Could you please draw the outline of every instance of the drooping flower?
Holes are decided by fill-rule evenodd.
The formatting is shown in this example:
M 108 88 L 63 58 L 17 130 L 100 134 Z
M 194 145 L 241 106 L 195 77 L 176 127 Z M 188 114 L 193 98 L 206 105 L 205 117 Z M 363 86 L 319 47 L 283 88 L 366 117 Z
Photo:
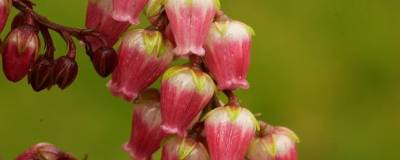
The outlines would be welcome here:
M 131 155 L 132 159 L 139 160 L 152 160 L 152 155 L 160 146 L 160 144 L 165 135 L 165 134 L 161 128 L 160 98 L 157 90 L 149 90 L 144 92 L 136 103 L 133 115 L 132 126 L 132 131 L 130 141 L 123 147 Z
M 108 43 L 108 47 L 112 47 L 117 41 L 120 35 L 127 30 L 129 26 L 129 22 L 121 22 L 113 19 L 113 0 L 89 0 L 87 9 L 86 18 L 86 27 L 92 29 L 93 29 L 102 34 Z M 93 51 L 95 51 L 102 46 L 101 41 L 94 37 L 87 37 L 92 47 Z
M 235 106 L 227 106 L 223 107 L 219 107 L 213 110 L 205 116 L 205 131 L 207 139 L 208 146 L 209 152 L 210 150 L 211 159 L 216 160 L 243 160 L 245 156 L 246 152 L 251 141 L 254 136 L 256 129 L 258 129 L 258 124 L 255 118 L 251 112 L 244 108 L 239 107 Z
M 248 89 L 249 85 L 247 81 L 247 77 L 250 59 L 251 37 L 254 32 L 250 27 L 243 23 L 238 21 L 232 20 L 224 20 L 222 21 L 217 21 L 212 24 L 210 31 L 207 38 L 206 44 L 206 48 L 205 61 L 211 73 L 217 82 L 218 88 L 222 90 L 233 90 L 239 88 Z
M 72 84 L 76 77 L 78 72 L 78 66 L 75 60 L 74 59 L 67 56 L 64 56 L 59 58 L 55 61 L 54 72 L 54 80 L 56 84 L 57 84 L 59 88 L 64 89 L 70 85 Z
M 147 4 L 148 0 L 112 0 L 113 2 L 113 18 L 118 21 L 125 22 L 129 22 L 133 25 L 135 25 L 139 23 L 139 19 L 140 13 L 144 8 L 145 5 Z
M 184 138 L 176 136 L 174 136 L 167 140 L 167 141 L 163 147 L 161 160 L 210 160 L 209 155 L 206 149 L 203 144 L 194 140 L 190 138 Z
M 173 58 L 172 47 L 169 41 L 165 40 L 159 31 L 139 29 L 127 32 L 122 40 L 122 42 L 119 51 L 119 62 L 110 82 L 108 83 L 108 87 L 111 91 L 113 95 L 121 97 L 130 102 L 134 100 L 138 95 L 142 91 L 148 87 L 167 69 Z
M 101 47 L 96 50 L 96 51 L 92 53 L 91 58 L 92 63 L 96 71 L 100 76 L 105 77 L 109 76 L 115 69 L 117 67 L 118 61 L 118 56 L 114 49 L 110 47 Z
M 39 143 L 34 145 L 25 151 L 16 158 L 16 160 L 77 160 L 76 158 L 71 155 L 60 150 L 53 145 L 48 143 Z
M 2 48 L 2 52 L 3 70 L 8 80 L 15 82 L 19 81 L 24 78 L 28 71 L 30 67 L 36 59 L 40 46 L 39 42 L 40 42 L 37 34 L 37 30 L 32 26 L 28 25 L 24 25 L 14 29 L 10 32 L 6 38 Z
M 54 82 L 54 59 L 46 56 L 40 56 L 32 66 L 28 74 L 28 82 L 34 90 L 38 92 L 43 90 L 47 88 L 51 88 L 53 86 Z
M 295 133 L 289 129 L 284 127 L 276 127 L 264 124 L 261 127 L 260 133 L 253 139 L 246 156 L 250 160 L 297 160 L 297 155 L 296 144 L 299 140 Z
M 191 126 L 194 120 L 199 116 L 201 112 L 208 103 L 212 97 L 215 91 L 215 87 L 212 79 L 205 73 L 199 70 L 190 67 L 184 66 L 175 66 L 166 71 L 167 72 L 163 75 L 161 87 L 161 110 L 163 123 L 162 128 L 168 133 L 173 134 L 186 135 L 187 131 Z
M 10 0 L 0 0 L 0 34 L 3 31 L 4 27 L 5 26 L 8 19 L 11 7 L 12 1 Z
M 219 0 L 168 0 L 165 5 L 165 9 L 167 14 L 176 43 L 175 53 L 178 55 L 186 55 L 190 53 L 193 53 L 197 55 L 203 56 L 205 52 L 203 46 L 205 40 L 209 31 L 210 26 L 219 7 Z

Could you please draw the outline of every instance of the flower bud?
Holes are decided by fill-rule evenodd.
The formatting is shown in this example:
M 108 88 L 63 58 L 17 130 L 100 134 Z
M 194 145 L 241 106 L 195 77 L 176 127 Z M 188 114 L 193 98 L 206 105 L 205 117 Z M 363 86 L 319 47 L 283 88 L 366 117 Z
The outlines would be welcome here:
M 59 88 L 64 89 L 70 85 L 75 79 L 77 75 L 78 71 L 78 66 L 75 60 L 66 56 L 65 56 L 58 58 L 55 63 L 54 72 L 54 79 Z
M 299 140 L 295 133 L 289 129 L 284 127 L 275 127 L 267 125 L 262 125 L 259 135 L 253 139 L 247 153 L 246 157 L 250 160 L 270 160 L 268 159 L 275 160 L 297 160 L 297 156 L 296 145 L 299 141 Z
M 219 107 L 215 109 L 208 113 L 205 117 L 205 131 L 207 139 L 208 146 L 209 152 L 210 150 L 211 159 L 216 160 L 243 160 L 249 145 L 255 133 L 256 129 L 258 129 L 258 124 L 255 118 L 251 112 L 244 108 L 233 106 L 227 106 L 223 107 Z
M 188 130 L 191 126 L 196 118 L 201 112 L 208 103 L 212 97 L 215 91 L 215 86 L 212 79 L 205 73 L 196 69 L 193 69 L 189 67 L 181 66 L 175 66 L 166 71 L 162 78 L 161 89 L 161 111 L 163 123 L 162 127 L 167 133 L 174 134 L 178 134 L 182 136 L 186 135 Z
M 12 1 L 10 0 L 0 0 L 0 33 L 2 32 L 7 22 L 9 15 L 11 7 Z
M 54 60 L 51 58 L 43 56 L 40 56 L 30 70 L 30 71 L 28 75 L 28 83 L 31 84 L 32 88 L 36 91 L 38 92 L 44 89 L 49 88 L 54 84 L 53 69 L 54 71 Z
M 250 27 L 245 24 L 238 21 L 228 20 L 226 21 L 218 21 L 213 23 L 210 30 L 206 43 L 206 48 L 205 61 L 211 73 L 216 80 L 219 89 L 224 90 L 233 90 L 239 88 L 248 89 L 249 85 L 247 81 L 247 77 L 250 59 L 251 37 L 254 32 Z
M 113 18 L 118 21 L 125 22 L 129 22 L 134 25 L 139 24 L 139 18 L 141 11 L 145 8 L 143 7 L 147 4 L 148 0 L 112 0 L 113 2 Z
M 108 47 L 112 47 L 117 41 L 120 35 L 127 30 L 129 26 L 129 22 L 121 22 L 114 20 L 112 16 L 113 6 L 113 0 L 89 0 L 87 9 L 86 18 L 86 27 L 95 30 L 100 33 L 104 36 L 108 43 Z M 102 47 L 101 41 L 93 37 L 88 38 L 92 48 L 94 51 L 101 47 Z
M 2 52 L 3 70 L 8 80 L 15 82 L 19 81 L 25 77 L 28 72 L 29 68 L 34 61 L 38 53 L 39 48 L 39 39 L 37 34 L 37 30 L 33 27 L 28 25 L 23 25 L 11 31 L 6 38 L 2 48 Z
M 116 67 L 118 63 L 118 56 L 113 48 L 103 47 L 101 47 L 95 51 L 91 57 L 92 58 L 92 62 L 94 66 L 96 71 L 100 76 L 105 77 L 106 77 L 112 73 Z
M 167 140 L 164 146 L 163 147 L 161 160 L 210 160 L 207 150 L 202 143 L 201 143 L 189 138 L 184 138 L 176 136 L 174 136 Z
M 61 151 L 53 145 L 48 143 L 39 143 L 35 145 L 34 145 L 23 153 L 19 155 L 16 159 L 17 160 L 78 160 L 75 158 L 71 155 L 62 151 Z
M 161 128 L 160 98 L 157 90 L 149 90 L 144 92 L 140 98 L 135 104 L 132 123 L 132 131 L 130 141 L 123 147 L 131 155 L 132 159 L 139 160 L 152 160 L 152 154 L 159 149 L 161 142 L 165 135 L 165 134 Z
M 167 69 L 173 58 L 172 47 L 170 43 L 164 39 L 159 31 L 145 30 L 140 29 L 127 32 L 122 40 L 122 42 L 119 51 L 119 62 L 110 82 L 109 82 L 108 86 L 113 95 L 121 97 L 130 102 L 134 100 L 138 95 L 142 91 L 148 87 Z
M 30 14 L 27 14 L 23 12 L 21 12 L 15 16 L 13 20 L 11 25 L 11 29 L 14 29 L 20 26 L 27 25 L 36 26 L 36 22 L 34 20 L 31 16 Z
M 168 0 L 165 5 L 165 9 L 167 14 L 176 43 L 175 53 L 178 55 L 186 55 L 190 53 L 193 53 L 200 56 L 204 55 L 203 45 L 209 31 L 209 28 L 219 7 L 219 0 Z

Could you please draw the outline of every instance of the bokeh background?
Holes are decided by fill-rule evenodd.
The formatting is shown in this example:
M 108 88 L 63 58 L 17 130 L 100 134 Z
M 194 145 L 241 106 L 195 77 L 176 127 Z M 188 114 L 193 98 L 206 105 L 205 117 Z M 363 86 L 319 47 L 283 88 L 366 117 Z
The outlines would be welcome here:
M 223 10 L 233 18 L 240 20 L 252 26 L 257 34 L 254 39 L 251 68 L 249 79 L 251 86 L 250 90 L 238 92 L 244 106 L 248 106 L 252 111 L 262 113 L 262 119 L 273 124 L 287 126 L 295 131 L 302 140 L 298 147 L 300 160 L 389 160 L 400 159 L 398 151 L 400 144 L 400 15 L 400 1 L 391 0 L 232 0 L 221 0 Z M 0 73 L 0 160 L 10 160 L 32 144 L 44 141 L 53 143 L 66 151 L 71 152 L 80 157 L 88 153 L 91 160 L 129 160 L 128 156 L 121 150 L 121 146 L 129 138 L 132 105 L 111 96 L 105 86 L 107 79 L 103 79 L 96 75 L 84 51 L 80 48 L 78 55 L 78 61 L 80 69 L 79 77 L 73 85 L 64 91 L 54 88 L 49 91 L 34 93 L 26 81 L 15 84 L 6 81 L 4 75 Z M 57 22 L 73 26 L 83 26 L 87 1 L 81 0 L 38 0 L 36 10 Z M 57 55 L 65 53 L 63 41 L 55 35 L 58 48 Z M 147 26 L 143 17 L 143 24 L 138 27 Z M 7 33 L 3 31 L 2 38 Z

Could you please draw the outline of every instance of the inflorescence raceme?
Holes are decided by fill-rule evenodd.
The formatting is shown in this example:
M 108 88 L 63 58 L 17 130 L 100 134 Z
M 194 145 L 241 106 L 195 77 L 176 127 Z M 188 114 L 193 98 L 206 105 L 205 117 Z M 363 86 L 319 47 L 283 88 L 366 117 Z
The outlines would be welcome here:
M 278 160 L 297 160 L 296 144 L 299 140 L 294 132 L 284 127 L 273 126 L 257 119 L 249 110 L 240 105 L 239 99 L 233 92 L 238 89 L 248 89 L 250 86 L 247 80 L 252 37 L 255 33 L 252 28 L 244 23 L 230 18 L 221 10 L 219 0 L 88 0 L 85 29 L 64 26 L 51 21 L 34 11 L 35 4 L 29 0 L 0 0 L 0 32 L 4 29 L 12 6 L 21 12 L 13 19 L 10 31 L 2 43 L 1 51 L 4 76 L 10 81 L 17 82 L 27 77 L 29 83 L 35 91 L 42 91 L 56 85 L 61 89 L 65 89 L 73 83 L 78 73 L 78 65 L 76 61 L 76 46 L 74 38 L 82 43 L 97 73 L 102 77 L 113 75 L 107 86 L 113 95 L 135 105 L 133 113 L 131 137 L 123 148 L 134 160 L 150 160 L 155 152 L 161 148 L 163 160 Z M 37 143 L 16 158 L 18 160 L 77 160 L 74 156 L 58 149 L 53 144 Z M 64 40 L 67 47 L 65 56 L 54 58 L 55 47 L 49 30 L 57 32 Z M 144 29 L 127 29 L 131 26 L 139 24 L 139 16 L 143 9 L 151 25 Z M 161 89 L 148 89 L 157 79 L 161 79 Z M 189 60 L 187 64 L 172 66 L 173 61 L 177 59 Z M 222 91 L 229 99 L 225 104 L 217 95 Z M 40 54 L 40 43 L 39 32 L 44 41 L 44 53 Z M 121 42 L 117 52 L 112 48 L 118 40 Z

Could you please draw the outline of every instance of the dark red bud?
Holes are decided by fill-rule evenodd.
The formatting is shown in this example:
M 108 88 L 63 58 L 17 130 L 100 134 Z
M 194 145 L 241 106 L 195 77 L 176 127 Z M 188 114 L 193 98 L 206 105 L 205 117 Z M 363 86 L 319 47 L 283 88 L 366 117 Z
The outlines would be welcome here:
M 70 85 L 75 79 L 77 75 L 78 71 L 78 66 L 75 60 L 66 56 L 65 56 L 58 58 L 55 63 L 54 73 L 55 81 L 59 88 L 64 89 Z
M 15 16 L 12 22 L 11 27 L 13 29 L 17 28 L 18 27 L 23 25 L 27 25 L 36 26 L 36 22 L 34 20 L 30 15 L 23 12 L 21 12 Z
M 116 67 L 118 63 L 118 56 L 113 48 L 103 47 L 102 47 L 98 49 L 92 54 L 92 62 L 97 72 L 100 76 L 105 77 L 109 76 L 114 70 Z
M 1 49 L 3 65 L 3 71 L 9 81 L 15 82 L 19 81 L 24 78 L 33 62 L 34 62 L 38 52 L 39 48 L 39 39 L 37 34 L 37 30 L 33 27 L 28 25 L 23 25 L 12 30 L 7 36 L 3 44 Z
M 36 91 L 38 92 L 46 88 L 50 88 L 54 83 L 53 73 L 54 67 L 54 60 L 50 58 L 42 56 L 41 57 L 40 56 L 32 67 L 28 75 L 28 83 L 31 84 L 32 88 Z

